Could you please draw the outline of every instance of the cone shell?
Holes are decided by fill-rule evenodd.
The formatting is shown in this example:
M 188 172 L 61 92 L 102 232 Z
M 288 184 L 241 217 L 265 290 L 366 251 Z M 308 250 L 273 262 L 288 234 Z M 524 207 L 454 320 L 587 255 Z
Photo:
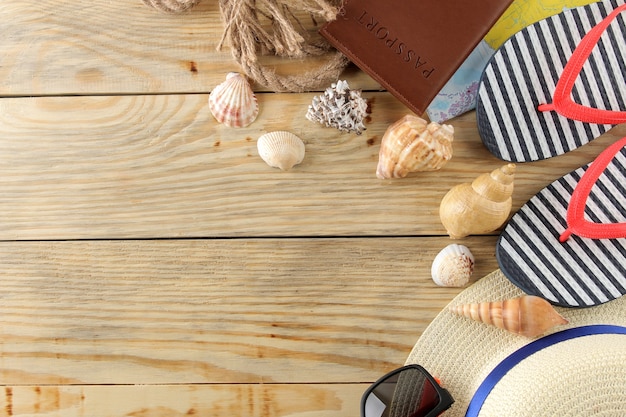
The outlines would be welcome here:
M 411 172 L 439 170 L 452 158 L 452 145 L 454 130 L 451 125 L 440 125 L 434 122 L 429 123 L 422 118 L 412 115 L 407 115 L 389 126 L 382 138 L 378 164 L 376 174 L 378 178 L 383 179 L 404 177 Z
M 284 170 L 288 170 L 303 161 L 305 153 L 305 146 L 302 140 L 296 135 L 286 131 L 277 131 L 264 134 L 257 141 L 257 148 L 260 156 L 268 165 Z
M 474 266 L 474 257 L 470 250 L 464 245 L 451 244 L 446 247 L 434 258 L 431 269 L 432 279 L 437 285 L 447 287 L 463 287 L 468 283 L 473 272 Z
M 440 219 L 450 237 L 454 239 L 462 238 L 471 234 L 489 233 L 499 228 L 507 220 L 511 210 L 514 184 L 515 164 L 508 164 L 478 177 L 471 183 L 466 183 L 455 186 L 444 196 L 440 204 Z
M 451 312 L 483 323 L 490 324 L 505 330 L 528 337 L 538 337 L 553 327 L 569 323 L 552 306 L 549 302 L 539 297 L 526 295 L 521 297 L 502 301 L 458 305 L 450 307 Z
M 231 127 L 245 127 L 251 124 L 256 118 L 258 114 L 258 104 L 255 96 L 246 77 L 238 73 L 232 72 L 227 75 L 226 80 L 214 88 L 209 97 L 209 109 L 217 121 Z

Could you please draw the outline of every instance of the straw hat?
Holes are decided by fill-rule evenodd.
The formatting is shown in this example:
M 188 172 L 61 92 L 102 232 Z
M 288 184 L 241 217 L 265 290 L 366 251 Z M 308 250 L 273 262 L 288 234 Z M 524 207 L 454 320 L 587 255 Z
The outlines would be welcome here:
M 570 323 L 552 328 L 543 335 L 534 339 L 514 334 L 496 327 L 453 314 L 446 308 L 433 321 L 418 340 L 407 360 L 407 364 L 418 363 L 438 378 L 455 399 L 455 404 L 443 415 L 448 416 L 464 416 L 472 401 L 472 411 L 479 410 L 475 415 L 486 416 L 626 416 L 626 296 L 601 305 L 588 308 L 554 308 Z M 499 269 L 461 292 L 449 305 L 503 300 L 522 296 L 523 292 L 508 281 Z M 577 332 L 590 332 L 582 337 Z

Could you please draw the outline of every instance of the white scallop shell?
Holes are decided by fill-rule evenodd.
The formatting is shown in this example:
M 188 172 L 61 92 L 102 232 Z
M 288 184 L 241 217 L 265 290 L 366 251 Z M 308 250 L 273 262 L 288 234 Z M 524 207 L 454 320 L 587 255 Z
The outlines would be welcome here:
M 208 97 L 209 109 L 217 121 L 231 127 L 245 127 L 254 122 L 258 114 L 258 104 L 255 96 L 246 77 L 236 72 L 232 72 L 226 75 L 226 80 L 215 87 Z
M 257 148 L 260 156 L 268 165 L 284 170 L 288 170 L 303 161 L 305 153 L 305 146 L 302 140 L 294 134 L 286 131 L 274 131 L 262 135 L 257 141 Z
M 473 272 L 474 266 L 474 257 L 470 250 L 465 246 L 456 244 L 450 244 L 442 250 L 438 254 L 433 261 L 431 269 L 432 279 L 437 285 L 447 287 L 462 287 L 468 283 Z

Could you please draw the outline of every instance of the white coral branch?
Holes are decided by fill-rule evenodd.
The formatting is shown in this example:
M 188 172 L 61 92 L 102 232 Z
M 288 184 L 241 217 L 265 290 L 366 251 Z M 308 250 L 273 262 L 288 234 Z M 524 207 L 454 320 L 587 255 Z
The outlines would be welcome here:
M 359 136 L 365 129 L 364 120 L 368 113 L 368 108 L 367 101 L 361 95 L 361 90 L 350 90 L 347 81 L 340 80 L 326 89 L 323 95 L 315 96 L 308 108 L 306 118 L 311 121 L 320 123 L 328 127 L 333 127 L 345 132 L 354 132 Z

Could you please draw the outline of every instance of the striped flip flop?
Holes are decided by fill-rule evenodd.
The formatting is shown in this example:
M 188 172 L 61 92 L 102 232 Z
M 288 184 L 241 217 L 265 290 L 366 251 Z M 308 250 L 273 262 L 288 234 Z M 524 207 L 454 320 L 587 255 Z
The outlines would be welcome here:
M 607 148 L 591 163 L 560 178 L 542 190 L 524 205 L 508 222 L 497 242 L 496 255 L 502 271 L 510 281 L 529 294 L 540 296 L 557 305 L 571 307 L 586 307 L 601 304 L 626 294 L 626 136 Z
M 476 114 L 479 133 L 484 144 L 495 156 L 506 161 L 523 162 L 545 159 L 568 152 L 589 142 L 618 124 L 626 122 L 626 0 L 605 0 L 597 3 L 571 9 L 540 21 L 518 32 L 503 44 L 493 56 L 482 76 L 477 99 Z

